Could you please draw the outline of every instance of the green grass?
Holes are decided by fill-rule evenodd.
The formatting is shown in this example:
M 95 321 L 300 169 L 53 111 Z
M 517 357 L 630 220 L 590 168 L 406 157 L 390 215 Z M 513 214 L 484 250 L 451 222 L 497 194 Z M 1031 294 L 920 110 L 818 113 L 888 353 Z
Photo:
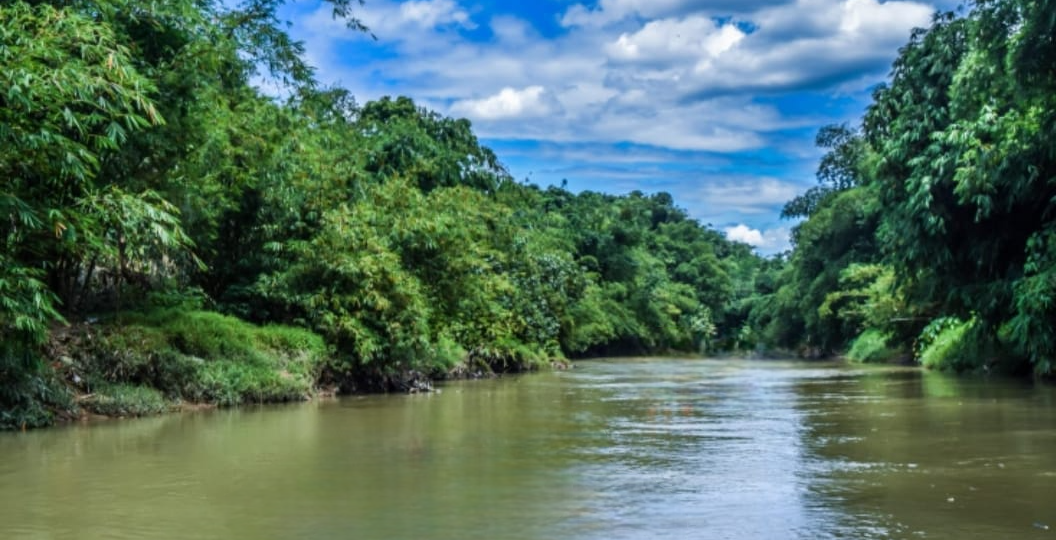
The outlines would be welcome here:
M 102 338 L 92 347 L 88 380 L 96 385 L 127 384 L 147 385 L 170 398 L 224 405 L 302 400 L 311 396 L 323 365 L 329 357 L 328 348 L 320 336 L 305 330 L 274 325 L 260 327 L 220 313 L 201 311 L 186 311 L 175 308 L 130 315 L 104 329 Z
M 94 413 L 109 416 L 144 416 L 160 414 L 170 410 L 171 404 L 160 391 L 149 387 L 125 384 L 114 384 L 98 387 L 95 392 L 82 402 L 82 406 L 87 410 Z

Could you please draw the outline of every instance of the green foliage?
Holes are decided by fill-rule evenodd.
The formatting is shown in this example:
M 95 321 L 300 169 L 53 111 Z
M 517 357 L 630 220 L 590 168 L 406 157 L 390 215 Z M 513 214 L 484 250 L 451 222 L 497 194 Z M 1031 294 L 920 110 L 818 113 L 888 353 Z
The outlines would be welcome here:
M 795 232 L 796 249 L 776 293 L 762 305 L 779 313 L 768 325 L 770 340 L 789 345 L 800 342 L 829 349 L 837 348 L 855 331 L 865 326 L 887 332 L 893 345 L 907 347 L 919 332 L 926 346 L 918 352 L 926 366 L 957 370 L 996 369 L 1020 371 L 1027 360 L 1037 375 L 1051 374 L 1056 353 L 1052 234 L 1056 195 L 1056 153 L 1049 142 L 1056 134 L 1056 74 L 1050 69 L 1056 50 L 1052 37 L 1056 24 L 1053 3 L 1024 0 L 982 0 L 961 17 L 951 13 L 937 14 L 929 28 L 916 30 L 893 66 L 890 83 L 878 88 L 859 132 L 845 126 L 821 130 L 817 143 L 829 149 L 818 170 L 820 186 L 789 203 L 783 214 L 808 218 Z M 945 317 L 967 322 L 947 327 L 940 321 L 922 329 L 923 322 Z M 866 269 L 883 267 L 884 273 L 868 278 Z
M 85 223 L 79 205 L 96 184 L 101 161 L 137 131 L 164 122 L 148 96 L 154 85 L 136 70 L 128 48 L 119 42 L 112 29 L 70 9 L 16 2 L 0 6 L 0 88 L 6 89 L 0 98 L 0 210 L 13 217 L 0 222 L 0 253 L 4 253 L 3 267 L 11 273 L 0 279 L 14 284 L 16 298 L 35 287 L 33 307 L 15 316 L 16 325 L 54 319 L 54 301 L 69 291 L 53 287 L 46 289 L 32 285 L 39 279 L 55 284 L 55 275 L 68 269 L 67 257 L 81 252 L 85 236 L 92 232 L 90 223 Z
M 387 239 L 358 213 L 376 213 L 376 206 L 366 203 L 353 207 L 343 206 L 323 216 L 320 232 L 310 242 L 293 242 L 283 250 L 294 257 L 288 269 L 262 280 L 262 290 L 272 302 L 285 305 L 285 310 L 295 313 L 328 338 L 348 359 L 342 369 L 350 370 L 357 366 L 387 360 L 400 367 L 414 370 L 420 357 L 428 348 L 428 318 L 430 313 L 420 281 L 403 268 L 399 256 L 391 250 Z
M 6 256 L 0 253 L 0 333 L 12 341 L 18 341 L 24 345 L 39 344 L 46 339 L 49 322 L 62 319 L 56 308 L 56 298 L 40 280 L 41 272 L 28 268 L 18 266 Z
M 171 406 L 159 391 L 149 387 L 118 384 L 99 387 L 81 403 L 83 407 L 93 413 L 102 415 L 126 417 L 131 416 L 144 416 L 160 414 L 170 410 Z
M 34 6 L 18 1 L 0 7 L 0 87 L 6 89 L 0 101 L 0 169 L 10 190 L 35 195 L 22 198 L 36 204 L 39 198 L 56 206 L 93 178 L 99 166 L 99 154 L 116 148 L 126 140 L 129 133 L 162 121 L 147 96 L 153 85 L 135 70 L 128 48 L 119 43 L 112 29 L 70 9 L 60 9 L 44 4 Z M 51 189 L 51 195 L 44 197 L 43 188 Z
M 971 350 L 965 343 L 973 326 L 977 324 L 975 320 L 961 321 L 954 318 L 940 318 L 933 321 L 924 329 L 919 340 L 920 360 L 925 367 L 932 369 L 962 371 L 968 367 L 974 365 L 974 360 L 971 356 Z
M 208 312 L 173 313 L 158 312 L 149 316 L 145 321 L 158 323 L 168 342 L 180 354 L 201 361 L 197 375 L 199 379 L 185 386 L 188 397 L 195 400 L 214 401 L 227 405 L 245 402 L 266 402 L 300 400 L 310 396 L 322 365 L 328 358 L 328 349 L 320 337 L 301 329 L 278 326 L 254 327 L 231 317 Z
M 879 330 L 873 329 L 868 329 L 863 332 L 856 338 L 852 341 L 849 349 L 846 354 L 847 357 L 858 362 L 868 363 L 889 361 L 895 358 L 899 352 L 887 345 L 891 338 Z
M 1016 353 L 1032 361 L 1035 373 L 1042 375 L 1052 374 L 1056 367 L 1056 332 L 1052 323 L 1056 318 L 1056 263 L 1056 238 L 1051 224 L 1030 238 L 1027 243 L 1028 257 L 1024 267 L 1024 276 L 1014 285 L 1013 292 L 1014 303 L 1011 318 L 1001 326 L 998 337 Z
M 405 388 L 427 376 L 531 369 L 568 356 L 676 350 L 710 352 L 746 340 L 759 291 L 772 289 L 776 267 L 687 216 L 666 193 L 615 196 L 514 183 L 494 153 L 480 143 L 467 120 L 446 117 L 399 96 L 358 104 L 346 90 L 317 88 L 300 43 L 290 38 L 280 15 L 284 0 L 133 2 L 126 0 L 87 0 L 75 2 L 8 2 L 0 6 L 0 216 L 0 320 L 2 343 L 0 403 L 7 425 L 48 422 L 48 407 L 62 400 L 54 386 L 97 394 L 117 414 L 135 414 L 137 402 L 153 402 L 139 387 L 156 389 L 167 398 L 230 404 L 303 398 L 321 381 L 345 388 Z M 355 31 L 366 30 L 354 14 L 359 0 L 330 0 L 334 15 Z M 262 76 L 284 87 L 285 102 L 262 94 L 249 83 Z M 824 144 L 845 150 L 853 145 L 835 132 Z
M 39 427 L 50 425 L 54 420 L 56 411 L 67 411 L 75 408 L 70 395 L 65 386 L 47 368 L 43 361 L 39 349 L 14 340 L 5 339 L 0 341 L 0 429 L 21 429 Z
M 1040 373 L 1049 371 L 1047 360 L 1053 337 L 1045 330 L 1052 315 L 1045 310 L 1052 291 L 1033 278 L 1044 273 L 1046 244 L 1042 239 L 1051 225 L 1056 155 L 1046 140 L 1056 133 L 1056 104 L 1052 91 L 1056 78 L 1052 71 L 1039 70 L 1035 55 L 1051 58 L 1053 20 L 1050 2 L 982 1 L 966 18 L 939 17 L 930 30 L 917 34 L 896 64 L 891 86 L 879 92 L 866 120 L 866 136 L 881 156 L 874 181 L 886 209 L 880 235 L 887 251 L 901 262 L 898 268 L 904 279 L 911 279 L 913 300 L 962 319 L 974 318 L 971 334 L 981 334 L 973 342 L 994 342 L 998 328 L 1018 353 L 1005 360 L 1014 365 L 1021 354 L 1033 362 Z
M 296 401 L 311 396 L 324 364 L 331 356 L 321 337 L 301 329 L 278 326 L 258 327 L 219 313 L 170 309 L 126 316 L 119 324 L 107 327 L 100 335 L 90 339 L 91 344 L 79 344 L 84 353 L 77 368 L 89 393 L 96 388 L 128 383 L 146 385 L 176 399 L 232 405 L 255 402 Z
M 787 348 L 801 346 L 829 353 L 844 348 L 848 342 L 861 332 L 870 301 L 876 302 L 890 293 L 884 289 L 886 283 L 867 284 L 879 277 L 880 267 L 872 266 L 879 257 L 873 234 L 879 214 L 867 187 L 855 187 L 831 193 L 809 218 L 794 229 L 793 240 L 796 248 L 778 279 L 779 285 L 771 300 L 758 305 L 764 312 L 758 315 L 764 323 L 766 341 Z
M 284 236 L 301 225 L 269 224 L 269 233 L 280 235 L 264 245 L 275 255 L 269 271 L 243 292 L 248 304 L 262 306 L 289 322 L 311 326 L 336 346 L 338 359 L 330 376 L 357 382 L 367 372 L 389 381 L 397 372 L 442 372 L 461 362 L 484 364 L 495 370 L 520 370 L 568 355 L 677 349 L 696 350 L 716 345 L 721 330 L 713 313 L 724 313 L 732 293 L 728 267 L 756 258 L 749 251 L 734 249 L 722 236 L 687 219 L 667 195 L 616 197 L 588 193 L 577 196 L 555 188 L 545 191 L 512 183 L 496 172 L 490 187 L 479 184 L 422 186 L 422 179 L 365 177 L 342 184 L 307 186 L 299 194 L 318 217 L 304 236 Z M 366 105 L 374 117 L 396 106 L 400 119 L 419 109 L 390 102 L 379 108 Z M 327 190 L 332 195 L 317 199 L 312 190 Z M 273 204 L 290 205 L 283 194 Z M 456 363 L 452 351 L 464 351 Z
M 860 169 L 867 148 L 860 134 L 843 123 L 843 125 L 826 125 L 820 129 L 815 140 L 817 146 L 829 150 L 821 159 L 816 174 L 819 185 L 788 202 L 782 210 L 782 217 L 810 217 L 822 206 L 830 195 L 859 186 L 862 181 L 862 173 Z
M 62 319 L 55 306 L 56 298 L 39 279 L 41 272 L 14 264 L 0 252 L 0 429 L 41 426 L 50 422 L 52 415 L 45 405 L 56 401 L 60 394 L 55 391 L 55 386 L 47 376 L 40 352 L 40 346 L 47 339 L 50 322 Z
M 592 284 L 584 290 L 582 298 L 570 307 L 563 323 L 564 328 L 562 342 L 563 348 L 572 354 L 580 354 L 599 346 L 615 341 L 618 335 L 627 331 L 632 325 L 632 314 L 596 284 Z
M 401 97 L 394 100 L 386 97 L 366 104 L 358 113 L 355 126 L 364 134 L 365 170 L 379 180 L 397 177 L 405 177 L 425 192 L 441 187 L 467 186 L 482 191 L 494 191 L 508 176 L 491 150 L 479 144 L 468 120 L 447 118 L 434 112 L 417 107 L 409 98 Z

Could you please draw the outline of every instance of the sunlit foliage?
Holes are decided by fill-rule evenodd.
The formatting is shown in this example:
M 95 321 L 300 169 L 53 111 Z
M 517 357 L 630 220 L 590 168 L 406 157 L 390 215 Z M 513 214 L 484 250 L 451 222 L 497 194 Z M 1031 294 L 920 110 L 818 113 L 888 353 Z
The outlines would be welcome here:
M 916 30 L 894 64 L 890 83 L 877 89 L 858 135 L 848 137 L 846 128 L 827 128 L 818 141 L 831 149 L 818 172 L 822 185 L 789 204 L 785 215 L 808 217 L 797 229 L 796 246 L 776 304 L 797 303 L 804 315 L 784 325 L 801 324 L 805 335 L 798 337 L 776 330 L 770 337 L 779 341 L 798 340 L 839 351 L 861 326 L 880 330 L 905 351 L 913 350 L 914 342 L 928 340 L 931 346 L 916 349 L 928 366 L 961 370 L 999 369 L 1052 374 L 1056 352 L 1056 266 L 1054 232 L 1056 183 L 1056 73 L 1052 68 L 1056 53 L 1056 3 L 1027 0 L 978 0 L 965 15 L 938 14 L 929 28 Z M 881 264 L 893 273 L 865 288 L 846 289 L 850 264 Z M 823 319 L 843 302 L 859 303 L 865 298 L 873 319 L 864 321 L 847 310 L 832 320 L 858 328 L 836 329 L 814 321 L 815 306 Z M 966 321 L 937 332 L 934 321 Z M 886 307 L 876 303 L 881 285 L 887 289 Z M 858 175 L 839 174 L 841 164 L 849 164 Z
M 464 119 L 448 118 L 400 96 L 359 104 L 343 89 L 318 87 L 299 43 L 289 37 L 279 14 L 282 0 L 135 2 L 124 0 L 14 1 L 0 5 L 0 324 L 0 424 L 9 427 L 47 423 L 53 412 L 68 412 L 70 392 L 100 391 L 85 403 L 104 413 L 143 414 L 164 410 L 180 399 L 225 403 L 302 398 L 314 384 L 357 389 L 405 389 L 431 377 L 522 370 L 580 355 L 753 347 L 747 299 L 755 290 L 763 259 L 688 217 L 667 194 L 618 196 L 540 188 L 516 182 Z M 252 335 L 295 332 L 290 325 L 315 334 L 308 364 L 294 362 Z M 330 0 L 334 16 L 361 32 L 356 0 Z M 260 80 L 277 89 L 279 97 L 265 95 L 252 84 Z

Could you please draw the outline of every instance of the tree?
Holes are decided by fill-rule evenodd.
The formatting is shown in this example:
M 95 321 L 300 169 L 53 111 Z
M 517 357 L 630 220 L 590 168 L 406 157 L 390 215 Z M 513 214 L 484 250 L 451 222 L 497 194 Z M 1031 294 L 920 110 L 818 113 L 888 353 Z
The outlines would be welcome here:
M 486 192 L 493 192 L 501 182 L 508 180 L 508 175 L 491 150 L 480 145 L 468 120 L 450 118 L 418 107 L 409 98 L 401 97 L 394 100 L 387 97 L 367 104 L 358 113 L 355 123 L 363 135 L 366 170 L 380 181 L 398 174 L 411 179 L 423 191 L 444 187 L 463 185 Z
M 1056 132 L 1053 91 L 1056 76 L 1037 62 L 1053 58 L 1053 6 L 1048 2 L 997 0 L 979 2 L 968 18 L 939 17 L 928 31 L 918 32 L 896 62 L 891 86 L 878 92 L 866 120 L 866 136 L 881 157 L 875 180 L 886 211 L 881 227 L 883 244 L 890 257 L 900 261 L 898 276 L 912 285 L 913 302 L 931 306 L 936 316 L 946 315 L 978 321 L 971 339 L 993 342 L 1001 334 L 1006 344 L 1032 361 L 1039 372 L 1050 372 L 1054 341 L 1044 321 L 1052 321 L 1048 250 L 1056 190 L 1053 147 L 1045 141 Z
M 860 168 L 866 152 L 865 144 L 862 135 L 845 124 L 823 126 L 816 135 L 815 144 L 820 148 L 827 148 L 828 152 L 820 160 L 816 175 L 819 185 L 798 196 L 784 206 L 781 214 L 783 218 L 809 217 L 823 204 L 828 196 L 857 186 L 862 184 L 862 173 Z

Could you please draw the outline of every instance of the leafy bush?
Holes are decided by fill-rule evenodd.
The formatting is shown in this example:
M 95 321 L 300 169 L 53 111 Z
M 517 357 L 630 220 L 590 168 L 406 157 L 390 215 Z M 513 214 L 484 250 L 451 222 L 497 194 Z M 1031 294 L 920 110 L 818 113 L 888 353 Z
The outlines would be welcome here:
M 873 329 L 867 329 L 859 335 L 856 339 L 852 341 L 850 348 L 847 353 L 847 357 L 857 362 L 871 363 L 888 361 L 898 355 L 898 351 L 888 346 L 889 337 L 879 330 Z
M 919 359 L 922 365 L 930 369 L 962 371 L 973 368 L 978 367 L 978 359 L 974 358 L 973 347 L 969 345 L 970 332 L 975 324 L 975 318 L 964 322 L 950 316 L 933 320 L 922 332 L 918 340 Z
M 440 335 L 436 341 L 429 363 L 438 374 L 442 375 L 450 371 L 466 361 L 469 353 L 454 340 L 446 335 Z
M 493 344 L 476 348 L 469 352 L 468 359 L 470 365 L 482 367 L 489 371 L 497 373 L 506 373 L 527 371 L 535 369 L 547 363 L 552 356 L 545 351 L 508 338 L 497 341 Z
M 11 342 L 0 342 L 0 430 L 42 427 L 53 423 L 55 415 L 53 411 L 69 411 L 75 409 L 70 392 L 54 374 L 40 360 L 39 356 L 33 350 L 16 346 Z M 12 362 L 24 366 L 17 369 L 9 369 Z
M 47 406 L 68 399 L 61 387 L 50 380 L 40 352 L 40 347 L 47 338 L 49 324 L 54 320 L 63 320 L 55 308 L 56 298 L 39 279 L 40 273 L 33 269 L 21 267 L 6 256 L 4 243 L 0 240 L 0 429 L 17 429 L 51 424 L 53 415 Z M 8 195 L 0 192 L 0 213 L 7 212 L 14 220 L 22 210 Z M 21 219 L 29 223 L 36 218 L 31 215 L 24 215 Z

